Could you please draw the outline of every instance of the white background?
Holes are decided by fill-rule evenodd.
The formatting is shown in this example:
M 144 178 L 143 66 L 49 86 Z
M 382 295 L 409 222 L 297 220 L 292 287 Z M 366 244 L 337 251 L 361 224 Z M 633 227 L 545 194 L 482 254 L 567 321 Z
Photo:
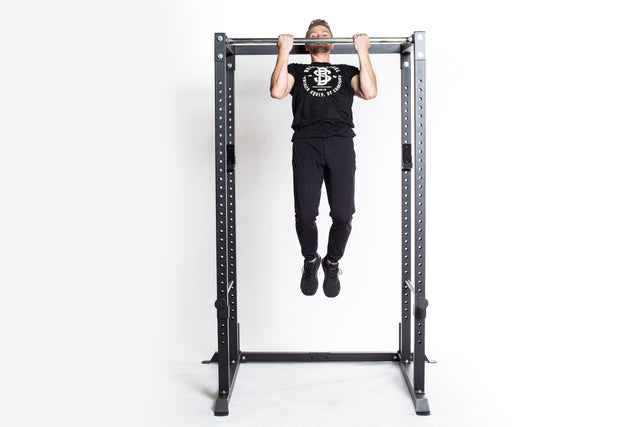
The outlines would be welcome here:
M 638 425 L 637 288 L 640 283 L 640 126 L 640 31 L 631 1 L 473 1 L 374 3 L 227 2 L 138 0 L 103 2 L 32 2 L 0 7 L 0 203 L 0 358 L 3 425 L 195 425 L 186 414 L 203 413 L 203 425 L 235 422 L 210 415 L 210 399 L 176 399 L 176 391 L 189 382 L 204 383 L 215 396 L 215 368 L 197 365 L 215 351 L 213 108 L 213 33 L 225 32 L 231 37 L 273 37 L 286 32 L 302 36 L 311 18 L 328 19 L 337 37 L 364 31 L 375 37 L 400 36 L 427 30 L 428 254 L 428 355 L 440 361 L 426 371 L 433 416 L 419 419 L 424 425 Z M 343 293 L 335 300 L 301 297 L 298 286 L 301 261 L 294 231 L 290 165 L 290 104 L 268 98 L 268 81 L 275 57 L 237 58 L 238 256 L 243 350 L 396 350 L 399 261 L 399 64 L 396 56 L 373 56 L 381 93 L 373 102 L 356 101 L 357 206 L 352 237 L 342 265 Z M 327 209 L 323 203 L 319 227 L 327 230 Z M 354 63 L 356 58 L 333 56 L 333 61 Z

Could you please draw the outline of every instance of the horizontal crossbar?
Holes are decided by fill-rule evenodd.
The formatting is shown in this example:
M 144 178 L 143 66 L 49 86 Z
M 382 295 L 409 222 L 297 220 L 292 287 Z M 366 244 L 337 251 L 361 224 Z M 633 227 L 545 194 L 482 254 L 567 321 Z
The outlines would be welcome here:
M 224 43 L 226 46 L 226 56 L 243 55 L 278 55 L 277 38 L 229 38 L 223 33 L 217 33 L 217 43 Z M 397 54 L 412 51 L 414 44 L 414 36 L 407 37 L 374 37 L 369 39 L 371 43 L 368 50 L 370 54 Z M 306 43 L 334 43 L 331 54 L 356 54 L 353 38 L 295 38 L 290 54 L 294 55 L 309 54 L 306 48 Z M 218 60 L 224 60 L 223 53 L 218 53 Z
M 300 45 L 308 43 L 325 43 L 348 44 L 353 44 L 353 38 L 294 38 L 294 45 Z M 265 44 L 269 45 L 273 44 L 277 44 L 278 40 L 277 38 L 236 38 L 232 39 L 228 38 L 226 43 L 235 45 L 248 44 Z M 403 43 L 412 42 L 412 37 L 391 37 L 385 38 L 381 37 L 369 38 L 371 44 L 388 43 Z
M 228 44 L 228 55 L 278 55 L 278 47 L 274 44 L 269 45 L 265 44 L 242 44 L 238 45 Z M 406 51 L 412 48 L 413 44 L 405 42 L 406 43 L 394 43 L 374 44 L 369 47 L 369 54 L 398 54 Z M 353 44 L 336 44 L 330 54 L 357 54 Z M 295 45 L 289 54 L 296 55 L 309 54 L 304 45 Z
M 334 353 L 330 352 L 241 352 L 241 362 L 326 362 L 330 361 L 339 362 L 362 361 L 398 361 L 399 357 L 397 353 L 372 353 L 356 352 L 352 353 L 342 352 L 338 352 Z

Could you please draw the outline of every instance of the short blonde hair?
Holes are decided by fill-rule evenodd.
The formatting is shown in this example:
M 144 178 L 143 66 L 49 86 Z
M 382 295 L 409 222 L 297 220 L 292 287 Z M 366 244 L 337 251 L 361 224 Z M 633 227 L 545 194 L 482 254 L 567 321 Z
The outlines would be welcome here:
M 308 38 L 310 34 L 312 28 L 316 26 L 321 25 L 325 27 L 329 30 L 330 35 L 333 36 L 329 24 L 325 20 L 321 19 L 315 19 L 313 20 L 312 20 L 309 26 L 306 34 L 306 38 Z

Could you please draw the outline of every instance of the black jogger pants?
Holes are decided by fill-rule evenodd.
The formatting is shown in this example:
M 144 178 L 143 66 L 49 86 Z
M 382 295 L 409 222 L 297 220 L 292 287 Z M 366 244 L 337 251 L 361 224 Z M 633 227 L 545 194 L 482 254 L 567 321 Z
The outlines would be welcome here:
M 342 258 L 351 230 L 352 217 L 355 211 L 354 199 L 355 183 L 355 155 L 352 137 L 330 137 L 328 138 L 314 138 L 294 139 L 293 144 L 293 174 L 296 228 L 302 254 L 308 260 L 313 260 L 317 253 L 318 235 L 316 220 L 321 194 L 322 183 L 325 183 L 332 223 L 329 233 L 327 256 L 332 262 L 337 262 Z

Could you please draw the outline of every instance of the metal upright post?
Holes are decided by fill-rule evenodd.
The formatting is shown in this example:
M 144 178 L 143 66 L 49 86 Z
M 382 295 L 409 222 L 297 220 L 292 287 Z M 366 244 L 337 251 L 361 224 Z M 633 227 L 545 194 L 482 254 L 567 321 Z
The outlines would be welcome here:
M 237 284 L 236 229 L 235 223 L 236 215 L 235 176 L 235 133 L 234 129 L 235 93 L 234 81 L 235 67 L 235 55 L 228 54 L 226 58 L 226 88 L 227 92 L 226 105 L 227 112 L 226 129 L 227 139 L 226 143 L 227 187 L 226 201 L 227 207 L 227 254 L 228 286 L 229 324 L 230 359 L 231 365 L 237 365 L 240 356 L 239 341 L 239 330 L 237 314 Z
M 425 90 L 426 85 L 425 66 L 425 32 L 415 32 L 413 37 L 414 41 L 414 124 L 415 158 L 416 164 L 414 177 L 415 183 L 415 199 L 414 203 L 415 215 L 414 219 L 415 247 L 414 255 L 415 259 L 414 282 L 414 310 L 415 314 L 414 325 L 414 390 L 416 398 L 416 412 L 429 413 L 428 400 L 424 397 L 425 389 L 425 365 L 426 361 L 425 344 L 425 323 L 426 311 L 428 303 L 425 297 L 426 233 L 425 221 L 426 145 Z
M 412 155 L 412 143 L 411 128 L 412 120 L 411 113 L 412 109 L 411 74 L 411 49 L 407 50 L 400 54 L 401 77 L 401 118 L 402 176 L 401 204 L 402 214 L 401 232 L 402 242 L 401 307 L 400 342 L 399 348 L 401 363 L 408 364 L 411 360 L 411 303 L 412 291 L 410 286 L 412 266 L 411 259 L 412 226 L 411 221 L 412 201 L 412 170 L 413 166 Z
M 229 291 L 235 284 L 230 276 L 229 259 L 229 251 L 234 248 L 229 246 L 230 214 L 233 214 L 233 208 L 229 206 L 229 198 L 232 194 L 229 190 L 229 183 L 233 184 L 233 176 L 229 177 L 229 168 L 233 152 L 228 149 L 229 136 L 234 128 L 229 129 L 228 124 L 232 117 L 232 103 L 227 100 L 234 95 L 229 88 L 227 61 L 226 38 L 225 33 L 216 33 L 215 38 L 215 85 L 214 89 L 215 101 L 215 120 L 216 214 L 216 249 L 217 283 L 217 298 L 215 304 L 217 310 L 218 328 L 218 351 L 214 356 L 218 364 L 219 378 L 219 393 L 215 406 L 215 415 L 228 415 L 228 403 L 238 364 L 231 365 L 231 360 L 236 350 L 231 348 L 229 315 L 230 311 Z M 235 279 L 235 270 L 231 271 Z

